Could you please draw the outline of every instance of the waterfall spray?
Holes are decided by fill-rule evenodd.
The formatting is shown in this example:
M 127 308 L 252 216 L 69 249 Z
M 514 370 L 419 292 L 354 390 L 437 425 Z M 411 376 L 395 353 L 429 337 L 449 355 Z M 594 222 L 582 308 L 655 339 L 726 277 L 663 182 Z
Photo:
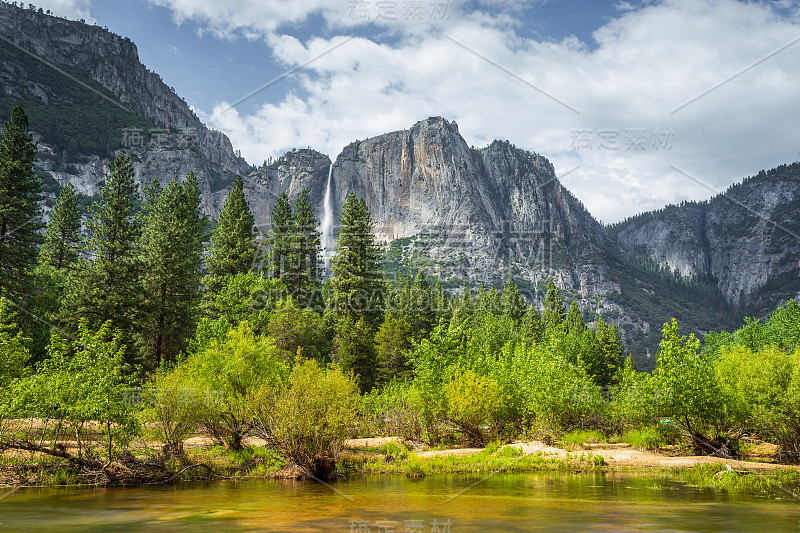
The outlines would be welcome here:
M 331 188 L 332 184 L 332 174 L 333 164 L 331 164 L 329 169 L 323 205 L 324 212 L 321 227 L 321 237 L 322 253 L 324 265 L 324 271 L 325 277 L 328 277 L 330 268 L 330 262 L 335 244 L 333 236 L 333 214 Z

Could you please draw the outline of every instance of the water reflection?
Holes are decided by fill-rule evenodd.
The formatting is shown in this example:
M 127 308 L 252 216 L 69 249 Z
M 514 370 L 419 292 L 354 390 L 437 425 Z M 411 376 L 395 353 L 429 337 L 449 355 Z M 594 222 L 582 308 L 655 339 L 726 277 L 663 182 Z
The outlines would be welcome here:
M 167 531 L 171 530 L 284 531 L 432 532 L 491 531 L 605 531 L 662 530 L 679 531 L 799 531 L 800 507 L 794 502 L 730 495 L 636 475 L 545 473 L 541 474 L 493 476 L 485 479 L 473 476 L 433 476 L 415 482 L 402 477 L 372 477 L 336 482 L 336 490 L 314 482 L 276 481 L 220 482 L 169 487 L 122 489 L 21 489 L 0 501 L 0 531 L 75 530 L 100 531 L 115 529 Z

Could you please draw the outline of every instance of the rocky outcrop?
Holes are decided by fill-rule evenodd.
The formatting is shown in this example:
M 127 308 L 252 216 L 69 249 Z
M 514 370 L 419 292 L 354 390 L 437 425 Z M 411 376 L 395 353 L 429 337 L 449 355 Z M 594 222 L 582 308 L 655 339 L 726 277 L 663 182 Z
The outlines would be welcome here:
M 773 279 L 785 278 L 783 285 L 791 285 L 792 279 L 800 277 L 800 219 L 796 216 L 800 209 L 800 163 L 778 167 L 747 179 L 706 202 L 688 203 L 633 217 L 613 227 L 612 231 L 623 247 L 645 254 L 659 263 L 687 278 L 713 280 L 728 302 L 748 306 L 765 299 L 776 299 L 762 291 Z M 781 297 L 800 295 L 787 286 L 790 291 Z
M 302 189 L 306 189 L 321 221 L 324 200 L 330 170 L 333 213 L 337 217 L 349 193 L 366 198 L 378 240 L 388 243 L 390 264 L 425 268 L 451 289 L 502 285 L 510 275 L 530 301 L 541 302 L 545 280 L 552 277 L 571 299 L 576 299 L 590 321 L 600 313 L 619 324 L 629 348 L 637 343 L 640 368 L 652 368 L 652 360 L 643 359 L 647 347 L 654 353 L 661 327 L 671 316 L 678 316 L 691 332 L 730 326 L 723 322 L 728 310 L 715 292 L 682 284 L 637 262 L 641 256 L 689 279 L 715 284 L 729 302 L 775 305 L 788 293 L 799 296 L 800 225 L 797 194 L 800 171 L 797 164 L 762 173 L 710 201 L 673 206 L 633 218 L 611 228 L 603 228 L 559 181 L 549 160 L 499 140 L 480 150 L 468 146 L 455 123 L 436 116 L 419 122 L 410 128 L 351 143 L 334 159 L 310 149 L 294 150 L 257 170 L 237 156 L 225 135 L 207 129 L 175 93 L 139 62 L 135 44 L 103 29 L 0 3 L 0 31 L 22 48 L 68 70 L 79 73 L 131 112 L 124 120 L 144 120 L 172 131 L 129 148 L 141 186 L 156 177 L 163 182 L 195 172 L 201 187 L 204 212 L 216 218 L 237 173 L 244 177 L 245 193 L 259 229 L 269 230 L 270 211 L 283 191 L 293 203 Z M 88 151 L 67 164 L 57 155 L 65 148 L 41 143 L 39 168 L 61 186 L 71 181 L 79 191 L 90 196 L 98 192 L 109 158 Z M 27 70 L 6 54 L 0 58 L 0 94 L 49 106 L 67 98 L 35 72 L 42 62 Z
M 617 309 L 611 302 L 590 299 L 620 290 L 608 267 L 603 248 L 609 242 L 604 230 L 558 180 L 548 159 L 519 149 L 507 142 L 497 141 L 480 150 L 468 147 L 456 124 L 437 116 L 414 124 L 410 129 L 385 134 L 347 145 L 333 163 L 331 177 L 333 216 L 337 218 L 349 193 L 366 199 L 378 241 L 389 243 L 406 264 L 420 265 L 450 286 L 502 285 L 510 275 L 519 281 L 530 300 L 541 299 L 540 288 L 548 277 L 553 277 L 561 287 L 580 299 L 582 307 Z M 307 189 L 321 219 L 330 162 L 328 157 L 312 150 L 296 150 L 245 177 L 245 192 L 259 227 L 268 229 L 270 211 L 280 193 L 286 191 L 292 203 L 302 189 Z M 227 188 L 217 193 L 217 205 L 227 192 Z
M 251 173 L 244 177 L 244 193 L 254 215 L 256 226 L 263 230 L 267 230 L 270 224 L 270 212 L 281 192 L 286 192 L 290 202 L 293 204 L 302 190 L 306 188 L 320 220 L 323 212 L 323 201 L 329 168 L 331 164 L 330 157 L 310 149 L 289 151 L 274 162 Z M 231 188 L 227 187 L 215 194 L 216 204 L 221 205 Z
M 139 60 L 137 48 L 133 42 L 99 27 L 64 19 L 5 3 L 0 3 L 0 32 L 18 46 L 57 66 L 80 70 L 109 91 L 122 106 L 164 128 L 173 128 L 173 133 L 153 139 L 146 145 L 129 147 L 138 160 L 137 170 L 140 181 L 147 182 L 154 177 L 164 180 L 184 177 L 189 170 L 195 170 L 209 199 L 215 182 L 229 183 L 235 175 L 249 172 L 252 168 L 235 153 L 229 139 L 221 132 L 209 130 L 174 91 L 163 82 L 159 75 L 147 69 Z M 71 180 L 89 193 L 97 189 L 90 184 L 102 179 L 105 160 L 80 164 L 78 173 L 62 173 L 56 176 L 58 181 Z M 49 88 L 38 83 L 36 79 L 20 79 L 29 73 L 16 72 L 14 78 L 5 89 L 7 95 L 25 80 L 28 91 L 47 101 Z M 208 214 L 215 215 L 219 207 L 207 200 L 204 206 Z M 57 150 L 61 147 L 44 146 L 45 150 Z M 92 154 L 83 154 L 91 159 Z

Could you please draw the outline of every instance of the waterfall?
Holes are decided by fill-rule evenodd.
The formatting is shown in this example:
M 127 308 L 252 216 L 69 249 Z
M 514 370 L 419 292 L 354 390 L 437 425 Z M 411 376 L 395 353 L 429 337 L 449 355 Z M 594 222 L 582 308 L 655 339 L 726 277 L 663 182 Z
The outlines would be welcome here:
M 328 174 L 323 206 L 324 212 L 321 227 L 321 237 L 322 253 L 324 265 L 324 275 L 328 278 L 330 266 L 330 260 L 333 254 L 333 249 L 335 245 L 333 234 L 333 214 L 331 190 L 332 180 L 332 174 L 333 164 L 331 163 Z

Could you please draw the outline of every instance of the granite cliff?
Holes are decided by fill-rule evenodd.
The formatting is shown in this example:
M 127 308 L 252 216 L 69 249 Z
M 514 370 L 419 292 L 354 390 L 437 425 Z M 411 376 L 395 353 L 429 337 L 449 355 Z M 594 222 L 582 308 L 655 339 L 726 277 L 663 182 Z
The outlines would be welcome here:
M 159 75 L 149 70 L 140 61 L 135 43 L 99 27 L 48 15 L 39 11 L 0 2 L 0 35 L 4 37 L 0 59 L 0 93 L 34 108 L 31 117 L 32 128 L 39 134 L 41 169 L 49 173 L 61 186 L 70 180 L 86 195 L 97 193 L 97 184 L 104 179 L 104 169 L 113 154 L 106 150 L 101 154 L 80 150 L 79 157 L 73 157 L 68 168 L 62 168 L 53 157 L 66 149 L 56 143 L 48 143 L 50 122 L 37 111 L 37 104 L 66 113 L 97 113 L 99 105 L 114 108 L 114 112 L 121 114 L 110 132 L 105 132 L 112 152 L 124 145 L 136 162 L 137 177 L 140 183 L 145 183 L 156 177 L 162 180 L 181 178 L 193 169 L 197 175 L 205 198 L 204 210 L 214 216 L 219 209 L 211 200 L 218 183 L 230 183 L 237 174 L 249 173 L 251 166 L 235 153 L 229 140 L 223 133 L 208 129 L 174 91 L 164 83 Z M 85 98 L 92 98 L 92 108 L 74 110 L 78 97 L 85 107 Z M 37 121 L 33 118 L 40 118 L 41 131 L 37 131 Z
M 96 194 L 104 178 L 105 166 L 124 145 L 131 154 L 139 182 L 180 178 L 193 171 L 198 175 L 205 212 L 216 217 L 236 175 L 243 175 L 246 195 L 260 230 L 268 230 L 270 209 L 284 190 L 292 202 L 305 187 L 320 219 L 330 171 L 333 215 L 338 215 L 349 192 L 366 199 L 379 241 L 386 243 L 388 275 L 409 268 L 424 268 L 451 290 L 501 285 L 511 276 L 531 302 L 541 302 L 545 281 L 552 277 L 570 299 L 575 299 L 590 321 L 600 313 L 620 325 L 627 348 L 633 351 L 641 368 L 651 368 L 662 324 L 675 315 L 686 332 L 735 327 L 744 313 L 764 315 L 789 297 L 800 296 L 798 198 L 799 164 L 760 173 L 710 201 L 666 207 L 605 229 L 559 181 L 549 160 L 500 140 L 478 150 L 467 145 L 455 122 L 434 116 L 401 130 L 350 143 L 334 158 L 310 149 L 294 150 L 258 169 L 249 165 L 237 154 L 224 134 L 207 129 L 177 94 L 140 63 L 135 44 L 104 29 L 0 2 L 0 96 L 0 109 L 6 116 L 18 102 L 25 107 L 40 145 L 38 170 L 51 200 L 68 181 L 88 197 Z M 135 143 L 125 136 L 132 130 L 145 132 Z
M 718 286 L 726 301 L 759 314 L 767 312 L 777 303 L 800 295 L 800 162 L 757 173 L 707 201 L 668 206 L 660 210 L 631 218 L 611 228 L 621 246 L 647 256 L 683 277 L 695 280 L 707 280 Z

